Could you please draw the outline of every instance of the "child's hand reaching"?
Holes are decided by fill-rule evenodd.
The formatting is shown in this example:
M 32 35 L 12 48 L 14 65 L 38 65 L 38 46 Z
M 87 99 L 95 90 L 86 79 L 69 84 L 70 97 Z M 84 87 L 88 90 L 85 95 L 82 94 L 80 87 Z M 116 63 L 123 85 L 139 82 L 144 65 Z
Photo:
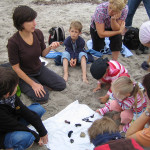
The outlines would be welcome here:
M 96 111 L 96 112 L 99 113 L 100 116 L 101 114 L 99 110 L 98 108 Z
M 99 97 L 101 103 L 105 104 L 109 98 L 109 95 L 106 94 L 105 96 L 101 97 Z
M 101 84 L 97 84 L 97 87 L 93 89 L 93 91 L 94 93 L 99 90 L 101 89 Z
M 103 81 L 97 81 L 97 87 L 93 89 L 93 91 L 94 93 L 99 90 L 101 89 L 101 82 Z

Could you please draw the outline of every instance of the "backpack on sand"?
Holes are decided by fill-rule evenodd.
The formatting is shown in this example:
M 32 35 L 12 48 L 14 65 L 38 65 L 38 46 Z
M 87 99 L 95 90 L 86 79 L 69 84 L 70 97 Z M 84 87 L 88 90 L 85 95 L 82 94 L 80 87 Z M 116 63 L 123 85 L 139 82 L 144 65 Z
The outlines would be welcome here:
M 53 42 L 55 41 L 62 42 L 65 40 L 65 33 L 63 27 L 52 27 L 49 31 L 49 37 L 48 41 L 49 45 Z
M 133 50 L 137 50 L 138 49 L 140 44 L 139 35 L 139 29 L 138 28 L 130 27 L 127 32 L 126 32 L 124 36 L 123 43 L 128 49 Z

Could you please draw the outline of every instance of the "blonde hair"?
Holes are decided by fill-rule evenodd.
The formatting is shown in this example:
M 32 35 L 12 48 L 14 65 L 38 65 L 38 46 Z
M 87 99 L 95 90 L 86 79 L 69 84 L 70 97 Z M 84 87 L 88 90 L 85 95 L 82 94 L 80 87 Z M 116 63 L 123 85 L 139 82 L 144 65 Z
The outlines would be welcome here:
M 109 0 L 109 3 L 112 4 L 112 10 L 116 11 L 120 11 L 126 6 L 127 2 L 127 0 Z
M 113 133 L 118 132 L 118 127 L 114 121 L 110 118 L 106 117 L 104 117 L 100 119 L 94 121 L 92 125 L 88 130 L 88 133 L 90 138 L 90 142 L 92 142 L 92 139 L 95 139 L 97 135 L 107 133 L 105 132 L 109 133 Z
M 129 77 L 123 76 L 121 77 L 120 77 L 113 82 L 112 85 L 112 89 L 117 89 L 118 93 L 122 95 L 125 95 L 130 93 L 130 96 L 133 96 L 135 100 L 134 106 L 135 104 L 135 109 L 137 109 L 137 95 L 138 93 L 141 97 L 142 99 L 143 97 L 143 93 L 140 89 L 137 83 L 135 85 L 133 82 Z
M 74 22 L 71 22 L 69 30 L 72 28 L 74 28 L 80 32 L 81 32 L 83 27 L 81 23 L 82 22 L 76 21 L 72 21 Z

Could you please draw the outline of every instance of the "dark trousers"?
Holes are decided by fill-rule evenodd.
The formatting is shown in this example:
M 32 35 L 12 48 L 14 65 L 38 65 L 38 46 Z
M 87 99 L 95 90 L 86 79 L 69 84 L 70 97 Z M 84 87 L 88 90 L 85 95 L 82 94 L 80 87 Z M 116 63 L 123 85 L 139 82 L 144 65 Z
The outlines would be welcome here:
M 39 102 L 43 102 L 48 100 L 49 96 L 49 89 L 48 91 L 47 87 L 52 88 L 52 90 L 59 91 L 61 91 L 65 89 L 66 88 L 66 84 L 65 80 L 54 72 L 47 68 L 48 67 L 42 66 L 42 67 L 39 73 L 38 73 L 34 75 L 28 75 L 29 77 L 37 83 L 42 84 L 46 93 L 43 98 L 42 96 L 41 98 L 40 98 L 36 96 L 34 91 L 31 86 L 24 81 L 25 80 L 20 79 L 19 84 L 21 91 L 22 92 L 28 96 L 34 101 Z
M 104 49 L 105 43 L 104 39 L 106 38 L 100 38 L 98 35 L 97 31 L 91 27 L 90 28 L 90 32 L 93 44 L 93 49 L 97 51 L 100 51 Z M 109 46 L 111 51 L 121 51 L 122 45 L 122 35 L 120 34 L 118 35 L 114 35 L 116 36 L 109 37 L 110 43 L 110 45 Z

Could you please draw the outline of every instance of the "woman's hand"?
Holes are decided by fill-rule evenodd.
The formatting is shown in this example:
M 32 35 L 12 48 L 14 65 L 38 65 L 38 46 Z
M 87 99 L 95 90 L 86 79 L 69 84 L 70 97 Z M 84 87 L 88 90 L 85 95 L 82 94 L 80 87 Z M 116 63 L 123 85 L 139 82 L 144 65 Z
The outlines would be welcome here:
M 46 94 L 46 93 L 42 85 L 38 83 L 34 82 L 32 85 L 32 89 L 34 90 L 36 96 L 40 98 L 45 96 L 43 95 Z
M 49 47 L 52 49 L 55 49 L 60 46 L 60 42 L 52 42 Z
M 120 18 L 121 17 L 121 13 L 123 12 L 118 12 L 118 13 L 112 16 L 111 17 L 112 20 L 116 20 Z

